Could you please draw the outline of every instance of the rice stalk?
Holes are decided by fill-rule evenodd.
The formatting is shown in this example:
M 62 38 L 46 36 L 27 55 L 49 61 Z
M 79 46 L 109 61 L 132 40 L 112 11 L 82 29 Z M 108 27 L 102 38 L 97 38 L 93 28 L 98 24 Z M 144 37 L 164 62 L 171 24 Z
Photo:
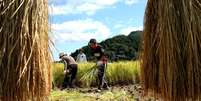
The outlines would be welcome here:
M 201 0 L 148 0 L 147 7 L 145 12 L 144 27 L 143 47 L 144 51 L 142 57 L 142 69 L 141 71 L 142 81 L 144 85 L 145 93 L 152 92 L 157 96 L 161 96 L 165 101 L 178 101 L 197 100 L 201 100 L 201 83 L 200 85 L 201 77 L 201 42 L 201 7 Z
M 85 84 L 87 87 L 91 86 L 92 82 L 95 81 L 97 73 L 97 66 L 95 65 L 92 67 L 87 69 L 83 75 L 81 76 L 80 81 L 85 82 L 84 86 Z
M 125 62 L 120 62 L 108 63 L 107 69 L 105 72 L 105 76 L 107 81 L 109 85 L 116 85 L 123 84 L 123 85 L 139 83 L 139 77 L 140 73 L 139 62 L 137 61 L 123 61 Z M 78 70 L 75 83 L 76 85 L 81 87 L 92 86 L 97 86 L 97 69 L 96 69 L 92 67 L 96 64 L 94 63 L 92 63 L 88 62 L 89 63 L 84 63 L 78 64 Z M 54 63 L 53 66 L 52 71 L 53 77 L 53 81 L 57 87 L 62 84 L 64 76 L 63 73 L 63 64 L 58 63 Z
M 27 100 L 39 101 L 46 100 L 46 96 L 48 96 L 51 89 L 51 72 L 50 65 L 51 59 L 49 50 L 48 21 L 48 4 L 47 0 L 0 0 L 0 60 L 0 72 L 1 70 L 0 79 L 0 101 L 29 101 Z

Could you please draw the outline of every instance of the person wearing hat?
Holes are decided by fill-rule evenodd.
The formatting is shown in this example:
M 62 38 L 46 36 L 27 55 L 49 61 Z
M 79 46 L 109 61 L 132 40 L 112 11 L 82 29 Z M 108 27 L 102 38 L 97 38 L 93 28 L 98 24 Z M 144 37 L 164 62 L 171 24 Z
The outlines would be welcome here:
M 98 89 L 101 90 L 102 88 L 107 89 L 109 89 L 108 85 L 105 79 L 105 72 L 107 65 L 107 58 L 105 54 L 104 49 L 98 44 L 97 43 L 96 39 L 90 39 L 89 43 L 88 44 L 88 45 L 90 48 L 93 56 L 95 56 L 97 60 L 97 64 L 96 64 L 98 68 L 98 78 L 99 82 L 98 85 Z
M 68 87 L 69 86 L 71 88 L 75 87 L 74 86 L 74 82 L 77 74 L 77 70 L 78 66 L 76 62 L 73 57 L 70 56 L 62 52 L 62 53 L 59 54 L 59 58 L 60 58 L 62 62 L 63 60 L 64 66 L 64 76 L 65 74 L 64 81 L 62 87 L 62 89 L 64 89 Z

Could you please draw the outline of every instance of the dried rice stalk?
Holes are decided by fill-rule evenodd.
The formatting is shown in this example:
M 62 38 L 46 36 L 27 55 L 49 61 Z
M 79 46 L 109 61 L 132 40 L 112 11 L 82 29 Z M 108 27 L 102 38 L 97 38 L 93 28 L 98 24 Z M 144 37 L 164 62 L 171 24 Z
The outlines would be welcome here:
M 48 31 L 48 4 L 47 0 L 0 0 L 0 72 L 1 70 L 0 77 L 0 100 L 5 101 L 26 101 L 30 100 L 37 101 L 45 100 L 46 96 L 49 94 L 51 87 L 51 77 L 49 46 L 48 47 L 49 42 Z
M 142 58 L 142 80 L 144 84 L 145 92 L 146 93 L 150 91 L 157 95 L 161 96 L 165 101 L 183 101 L 201 99 L 201 46 L 201 0 L 148 0 L 147 6 L 145 14 L 144 31 L 144 37 L 143 41 L 144 45 L 144 52 Z

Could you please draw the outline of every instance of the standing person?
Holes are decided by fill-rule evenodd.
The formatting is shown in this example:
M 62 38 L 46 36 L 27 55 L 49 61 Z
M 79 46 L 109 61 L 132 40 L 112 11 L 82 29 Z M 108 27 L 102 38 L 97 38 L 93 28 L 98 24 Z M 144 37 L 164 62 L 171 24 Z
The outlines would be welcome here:
M 74 82 L 76 77 L 78 65 L 77 64 L 73 57 L 69 56 L 70 55 L 64 54 L 63 52 L 59 54 L 59 58 L 64 62 L 64 76 L 65 74 L 63 85 L 62 84 L 62 89 L 64 89 L 68 87 L 69 86 L 71 88 L 75 87 L 74 86 Z
M 83 62 L 87 62 L 87 60 L 86 56 L 83 52 L 83 49 L 81 49 L 80 48 L 79 53 L 77 56 L 76 62 L 80 63 Z
M 103 87 L 105 89 L 109 89 L 108 85 L 105 79 L 105 72 L 107 64 L 107 59 L 104 52 L 104 49 L 98 44 L 97 43 L 96 39 L 90 39 L 89 44 L 88 44 L 92 52 L 93 56 L 95 56 L 97 60 L 97 64 L 96 64 L 98 67 L 98 77 L 99 81 L 98 88 L 100 91 Z

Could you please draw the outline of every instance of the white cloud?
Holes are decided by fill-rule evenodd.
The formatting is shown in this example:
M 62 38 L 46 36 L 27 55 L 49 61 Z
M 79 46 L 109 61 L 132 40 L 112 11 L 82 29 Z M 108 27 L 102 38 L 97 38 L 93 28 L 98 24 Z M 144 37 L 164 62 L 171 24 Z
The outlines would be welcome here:
M 49 7 L 50 13 L 50 15 L 60 15 L 77 14 L 82 14 L 82 13 L 90 15 L 94 14 L 97 10 L 103 9 L 107 7 L 111 6 L 117 3 L 119 3 L 117 2 L 121 0 L 73 0 L 75 1 L 70 0 L 65 3 L 66 4 L 60 5 L 55 5 L 53 1 L 52 5 L 51 3 Z
M 130 26 L 125 28 L 124 28 L 120 30 L 120 34 L 127 35 L 131 34 L 130 33 L 130 32 L 139 30 L 143 30 L 143 26 L 136 27 Z
M 135 4 L 139 2 L 139 0 L 125 0 L 125 4 L 130 5 L 131 5 Z
M 84 12 L 88 15 L 93 15 L 96 11 L 97 10 L 102 9 L 102 6 L 100 5 L 95 4 L 91 3 L 86 3 L 84 4 L 83 4 L 78 7 L 77 6 L 77 11 L 81 13 L 82 12 Z
M 61 15 L 78 14 L 83 14 L 92 15 L 98 10 L 99 10 L 109 7 L 114 7 L 112 6 L 118 3 L 122 3 L 121 2 L 127 5 L 131 5 L 135 4 L 139 2 L 139 0 L 66 0 L 68 1 L 60 0 L 52 0 L 49 7 L 50 13 L 50 15 Z
M 109 37 L 111 33 L 109 28 L 107 28 L 107 26 L 102 23 L 98 21 L 94 21 L 90 19 L 85 19 L 87 20 L 80 20 L 70 21 L 64 22 L 60 24 L 52 24 L 52 32 L 54 35 L 53 40 L 56 42 L 64 42 L 77 41 L 75 42 L 87 41 L 91 38 L 97 38 L 98 40 L 102 40 L 107 38 Z
M 71 5 L 65 6 L 67 5 L 58 6 L 52 5 L 50 6 L 49 7 L 49 11 L 50 15 L 66 15 L 74 13 L 73 12 L 73 7 L 69 6 Z

